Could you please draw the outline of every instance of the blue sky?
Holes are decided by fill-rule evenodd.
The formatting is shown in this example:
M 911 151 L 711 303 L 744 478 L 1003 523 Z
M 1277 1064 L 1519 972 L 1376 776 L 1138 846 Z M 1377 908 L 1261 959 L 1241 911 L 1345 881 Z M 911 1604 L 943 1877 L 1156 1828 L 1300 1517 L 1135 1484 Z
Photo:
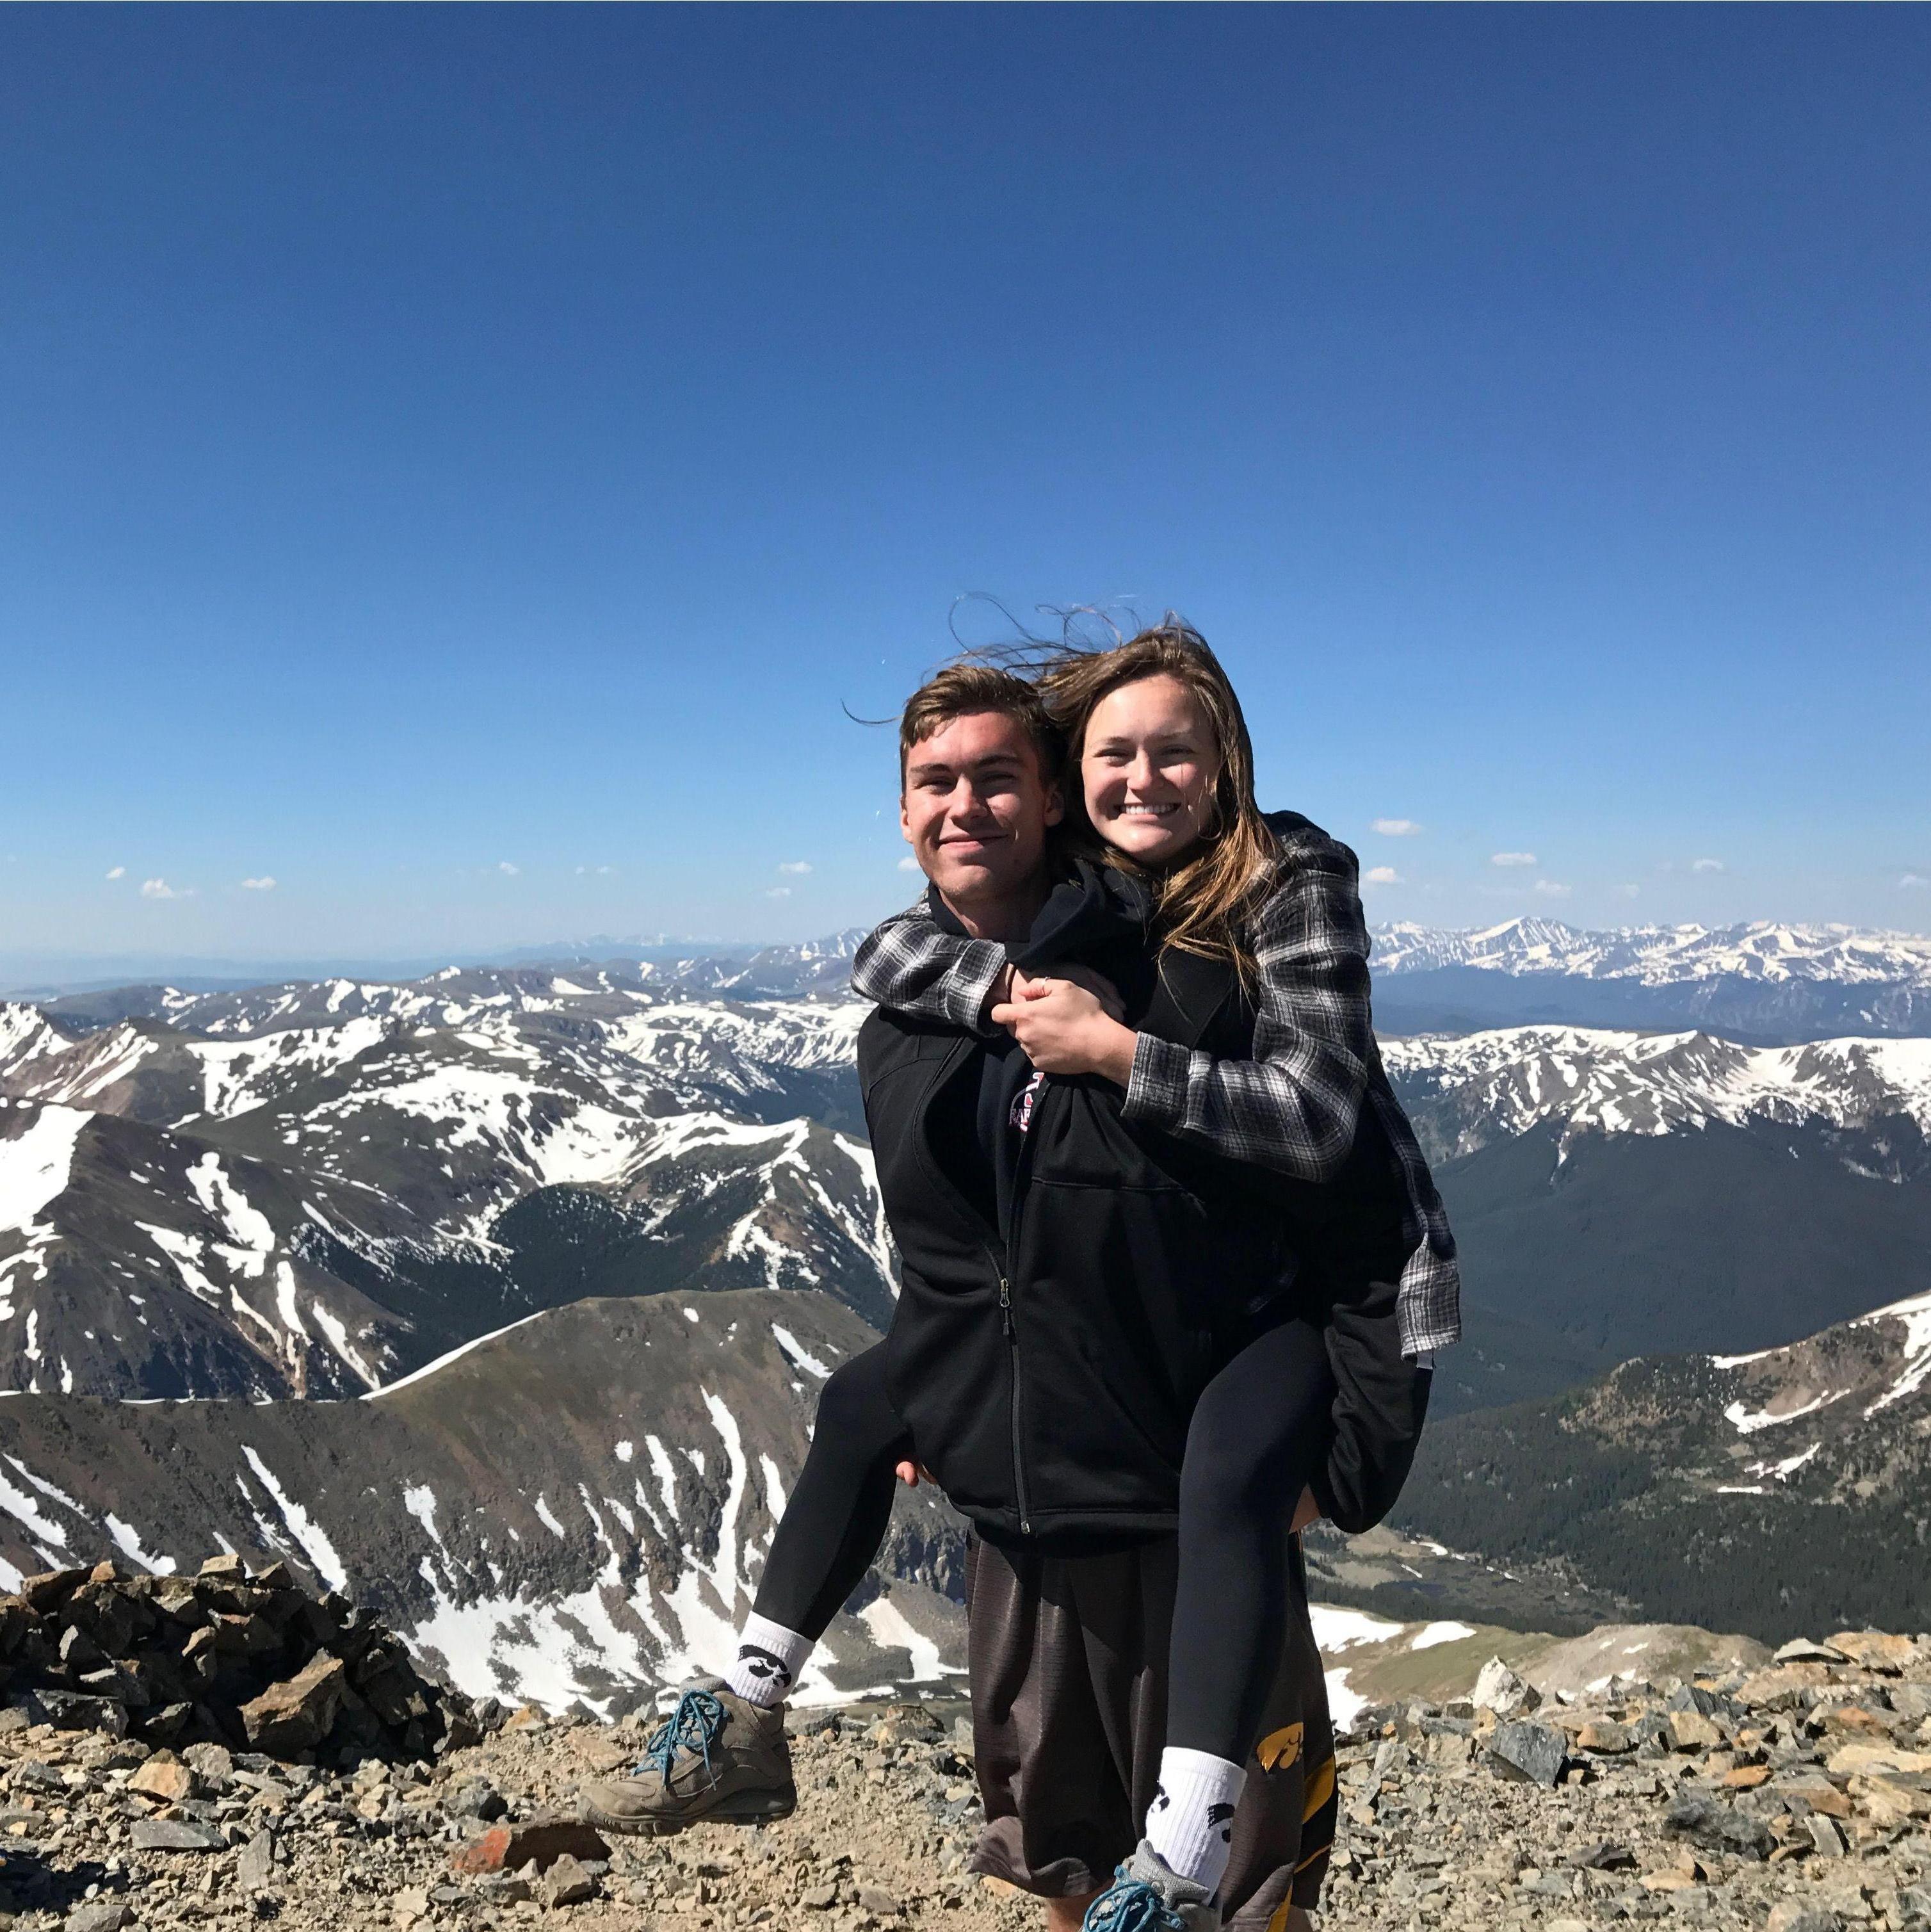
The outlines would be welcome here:
M 1922 100 L 1931 14 L 1912 8 L 7 8 L 0 28 L 0 944 L 13 950 L 274 956 L 475 950 L 595 932 L 798 938 L 876 916 L 903 900 L 892 738 L 844 718 L 887 712 L 946 650 L 956 598 L 1184 610 L 1222 650 L 1249 706 L 1267 802 L 1305 810 L 1361 850 L 1374 916 L 1473 925 L 1537 909 L 1581 923 L 1764 916 L 1931 928 L 1931 123 Z

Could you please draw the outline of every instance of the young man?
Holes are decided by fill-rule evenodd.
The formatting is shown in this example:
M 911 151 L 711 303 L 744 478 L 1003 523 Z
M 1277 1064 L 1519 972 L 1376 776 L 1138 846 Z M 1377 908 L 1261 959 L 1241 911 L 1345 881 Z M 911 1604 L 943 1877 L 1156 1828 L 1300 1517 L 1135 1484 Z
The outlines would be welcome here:
M 1236 1213 L 1204 1226 L 1197 1199 L 1159 1171 L 1118 1126 L 1118 1096 L 1102 1082 L 1033 1083 L 1025 1058 L 1000 1032 L 919 1020 L 879 1010 L 860 1033 L 858 1064 L 886 1210 L 904 1264 L 901 1300 L 879 1376 L 887 1416 L 874 1456 L 909 1441 L 976 1529 L 967 1598 L 977 1766 L 988 1821 L 975 1866 L 1048 1899 L 1050 1924 L 1070 1929 L 1137 1842 L 1163 1743 L 1179 1474 L 1192 1406 L 1213 1364 L 1198 1315 L 1204 1274 L 1219 1286 L 1261 1251 Z M 934 916 L 1024 969 L 1091 963 L 1120 987 L 1138 1022 L 1193 1044 L 1213 1015 L 1204 1001 L 1192 1020 L 1150 965 L 1138 919 L 1110 900 L 1102 881 L 1056 880 L 1047 842 L 1061 812 L 1055 744 L 1029 684 L 984 665 L 946 670 L 913 696 L 901 721 L 901 828 L 929 881 Z M 1315 1896 L 1333 1818 L 1333 1766 L 1322 1678 L 1297 1573 L 1291 1643 L 1232 1831 L 1232 1858 L 1219 1893 L 1227 1923 L 1281 1932 Z M 668 1737 L 655 1772 L 586 1793 L 595 1817 L 622 1828 L 671 1828 L 697 1816 L 751 1816 L 790 1808 L 779 1705 L 736 1673 L 713 1690 L 702 1738 Z M 757 1634 L 793 1676 L 811 1634 L 771 1615 L 761 1588 Z M 843 1578 L 811 1594 L 842 1601 Z
M 1202 1280 L 1255 1264 L 1239 1239 L 1207 1256 L 1196 1205 L 1118 1129 L 1119 1096 L 1099 1081 L 1029 1084 L 1031 1069 L 1008 1040 L 879 1010 L 860 1034 L 859 1065 L 886 1212 L 904 1263 L 900 1306 L 888 1348 L 894 1402 L 922 1459 L 976 1528 L 967 1602 L 978 1772 L 988 1820 L 974 1867 L 1048 1898 L 1049 1924 L 1069 1931 L 1138 1840 L 1164 1744 L 1178 1478 L 1192 1402 L 1211 1366 L 1193 1324 Z M 1195 1044 L 1207 1002 L 1190 1019 L 1152 971 L 1138 922 L 1051 876 L 1046 835 L 1061 813 L 1055 747 L 1030 686 L 1002 673 L 970 665 L 942 674 L 907 707 L 901 826 L 929 881 L 934 916 L 1029 970 L 1091 964 L 1119 987 L 1139 1023 Z M 1323 1682 L 1300 1586 L 1290 1645 L 1238 1814 L 1220 1900 L 1226 1923 L 1279 1930 L 1316 1895 L 1333 1820 L 1332 1757 Z

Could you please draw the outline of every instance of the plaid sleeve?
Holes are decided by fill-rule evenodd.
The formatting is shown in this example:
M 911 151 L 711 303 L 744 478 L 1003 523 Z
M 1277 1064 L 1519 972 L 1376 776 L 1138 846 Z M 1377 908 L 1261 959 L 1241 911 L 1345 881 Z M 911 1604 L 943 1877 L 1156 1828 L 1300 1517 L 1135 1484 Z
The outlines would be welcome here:
M 1256 919 L 1254 939 L 1258 977 L 1254 1058 L 1221 1059 L 1142 1034 L 1136 1046 L 1125 1113 L 1203 1144 L 1219 1153 L 1314 1183 L 1332 1180 L 1348 1156 L 1375 1058 L 1369 988 L 1368 937 L 1356 887 L 1354 860 L 1344 847 L 1325 841 L 1288 851 L 1280 882 Z
M 855 956 L 851 982 L 858 995 L 898 1012 L 954 1024 L 976 1033 L 985 1030 L 982 1016 L 988 994 L 1008 958 L 1003 944 L 949 934 L 937 926 L 923 899 L 885 921 L 862 941 Z

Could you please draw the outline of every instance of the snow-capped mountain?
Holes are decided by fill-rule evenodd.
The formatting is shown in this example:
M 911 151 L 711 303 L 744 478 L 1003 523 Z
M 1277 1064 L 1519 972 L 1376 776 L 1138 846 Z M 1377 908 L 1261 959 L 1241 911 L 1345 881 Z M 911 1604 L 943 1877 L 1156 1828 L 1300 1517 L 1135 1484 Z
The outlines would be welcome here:
M 0 1010 L 0 1379 L 15 1387 L 122 1396 L 344 1394 L 384 1382 L 470 1336 L 545 1305 L 613 1288 L 640 1293 L 678 1286 L 828 1287 L 876 1324 L 889 1316 L 893 1280 L 868 1152 L 857 1126 L 850 1066 L 860 1010 L 850 1002 L 697 1003 L 547 974 L 540 991 L 326 985 L 180 1009 L 223 1033 L 139 1018 L 75 1031 L 75 1023 L 16 1004 Z
M 1699 1033 L 1652 1034 L 1611 1030 L 1531 1027 L 1488 1031 L 1458 1038 L 1399 1039 L 1384 1044 L 1384 1060 L 1437 1159 L 1448 1159 L 1525 1132 L 1540 1121 L 1558 1122 L 1564 1142 L 1579 1133 L 1662 1135 L 1720 1121 L 1738 1126 L 1755 1121 L 1865 1129 L 1886 1121 L 1911 1122 L 1920 1136 L 1931 1133 L 1931 1040 L 1845 1039 L 1776 1048 L 1751 1048 Z
M 1378 1012 L 1385 1028 L 1400 1032 L 1537 1021 L 1663 1029 L 1705 1028 L 1768 1043 L 1850 1034 L 1931 1035 L 1931 936 L 1758 921 L 1717 929 L 1691 925 L 1584 932 L 1545 918 L 1521 917 L 1477 931 L 1450 931 L 1396 922 L 1374 933 Z
M 1924 1628 L 1931 1613 L 1931 1294 L 1919 1294 L 1774 1350 L 1635 1360 L 1552 1400 L 1447 1420 L 1427 1434 L 1397 1516 L 1410 1529 L 1503 1562 L 1561 1561 L 1585 1587 L 1618 1598 L 1629 1612 L 1779 1639 L 1792 1629 Z
M 1514 975 L 1567 974 L 1603 980 L 1627 978 L 1656 986 L 1734 975 L 1768 982 L 1796 980 L 1865 986 L 1906 982 L 1931 990 L 1931 937 L 1850 928 L 1753 922 L 1715 929 L 1690 924 L 1586 931 L 1544 919 L 1521 916 L 1486 928 L 1455 932 L 1397 922 L 1377 929 L 1374 956 L 1378 970 L 1391 974 L 1464 965 Z
M 877 1327 L 889 1319 L 893 1274 L 851 1073 L 861 1006 L 846 998 L 736 999 L 657 986 L 651 962 L 441 972 L 414 982 L 317 982 L 202 995 L 157 988 L 1 1010 L 0 1372 L 17 1387 L 107 1394 L 348 1394 L 394 1378 L 475 1334 L 582 1295 L 756 1285 L 829 1289 Z M 1925 1267 L 1931 1044 L 1876 1037 L 1754 1048 L 1709 1034 L 1541 1026 L 1387 1040 L 1384 1056 L 1441 1175 L 1465 1251 L 1472 1346 L 1453 1358 L 1438 1398 L 1452 1406 L 1537 1392 L 1655 1346 L 1759 1346 L 1871 1306 Z M 847 954 L 844 938 L 786 956 L 787 973 Z
M 128 985 L 63 995 L 37 1002 L 57 1018 L 84 1026 L 124 1019 L 152 1018 L 215 1035 L 252 1034 L 288 1025 L 313 1026 L 371 1015 L 451 1025 L 494 1012 L 559 1011 L 561 1003 L 644 992 L 660 998 L 684 994 L 757 1000 L 847 997 L 850 961 L 865 932 L 856 928 L 805 944 L 763 948 L 742 956 L 660 953 L 647 958 L 565 956 L 514 966 L 450 965 L 421 978 L 400 981 L 334 976 L 201 992 L 166 984 Z
M 831 1370 L 876 1338 L 849 1310 L 823 1293 L 753 1290 L 584 1302 L 537 1316 L 359 1401 L 99 1402 L 29 1394 L 0 1405 L 0 1587 L 16 1588 L 23 1574 L 112 1557 L 161 1574 L 192 1570 L 217 1547 L 286 1559 L 316 1588 L 341 1588 L 390 1622 L 425 1661 L 469 1693 L 615 1710 L 730 1658 L 775 1522 L 804 1455 L 817 1389 Z M 938 1683 L 961 1650 L 962 1526 L 928 1486 L 901 1494 L 883 1568 L 832 1629 L 801 1685 L 808 1703 L 903 1683 Z

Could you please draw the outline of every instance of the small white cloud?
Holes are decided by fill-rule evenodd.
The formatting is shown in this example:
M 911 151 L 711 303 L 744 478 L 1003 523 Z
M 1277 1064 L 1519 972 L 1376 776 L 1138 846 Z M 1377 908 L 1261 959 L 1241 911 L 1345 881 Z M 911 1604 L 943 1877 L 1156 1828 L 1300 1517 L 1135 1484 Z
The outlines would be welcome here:
M 896 868 L 902 872 L 918 873 L 921 869 L 915 857 L 908 854 L 898 860 Z
M 811 874 L 814 868 L 810 862 L 799 860 L 789 862 L 780 862 L 776 868 L 780 874 L 793 875 L 802 875 Z
M 792 895 L 790 888 L 787 886 L 777 886 L 767 889 L 765 896 L 773 899 L 788 898 Z
M 1420 835 L 1424 829 L 1420 823 L 1405 818 L 1378 818 L 1372 822 L 1371 829 L 1378 834 L 1390 837 L 1405 837 Z
M 105 876 L 108 880 L 116 880 L 125 876 L 126 868 L 124 865 L 117 865 L 109 869 Z
M 1568 884 L 1543 878 L 1536 880 L 1534 889 L 1538 894 L 1554 898 L 1566 898 L 1570 895 L 1572 889 Z
M 1363 876 L 1365 884 L 1379 886 L 1393 886 L 1405 883 L 1394 867 L 1384 866 L 1371 868 Z
M 1931 878 L 1917 872 L 1908 872 L 1901 876 L 1898 882 L 1900 889 L 1921 889 L 1931 886 Z
M 1639 884 L 1632 882 L 1622 884 L 1618 889 L 1621 896 L 1633 899 L 1639 896 L 1641 889 Z
M 499 862 L 497 868 L 499 872 L 506 876 L 516 876 L 520 874 L 520 867 L 508 860 Z
M 244 889 L 253 891 L 269 891 L 275 889 L 277 882 L 271 875 L 264 875 L 260 877 L 244 878 L 241 883 Z
M 1720 859 L 1708 857 L 1695 859 L 1690 869 L 1696 873 L 1722 873 L 1726 869 L 1724 862 Z
M 1531 852 L 1505 851 L 1492 854 L 1490 862 L 1495 866 L 1506 868 L 1533 867 L 1537 862 L 1537 855 Z
M 176 889 L 169 886 L 163 878 L 156 878 L 143 881 L 139 888 L 140 895 L 144 898 L 154 900 L 169 900 L 193 896 L 193 889 Z

